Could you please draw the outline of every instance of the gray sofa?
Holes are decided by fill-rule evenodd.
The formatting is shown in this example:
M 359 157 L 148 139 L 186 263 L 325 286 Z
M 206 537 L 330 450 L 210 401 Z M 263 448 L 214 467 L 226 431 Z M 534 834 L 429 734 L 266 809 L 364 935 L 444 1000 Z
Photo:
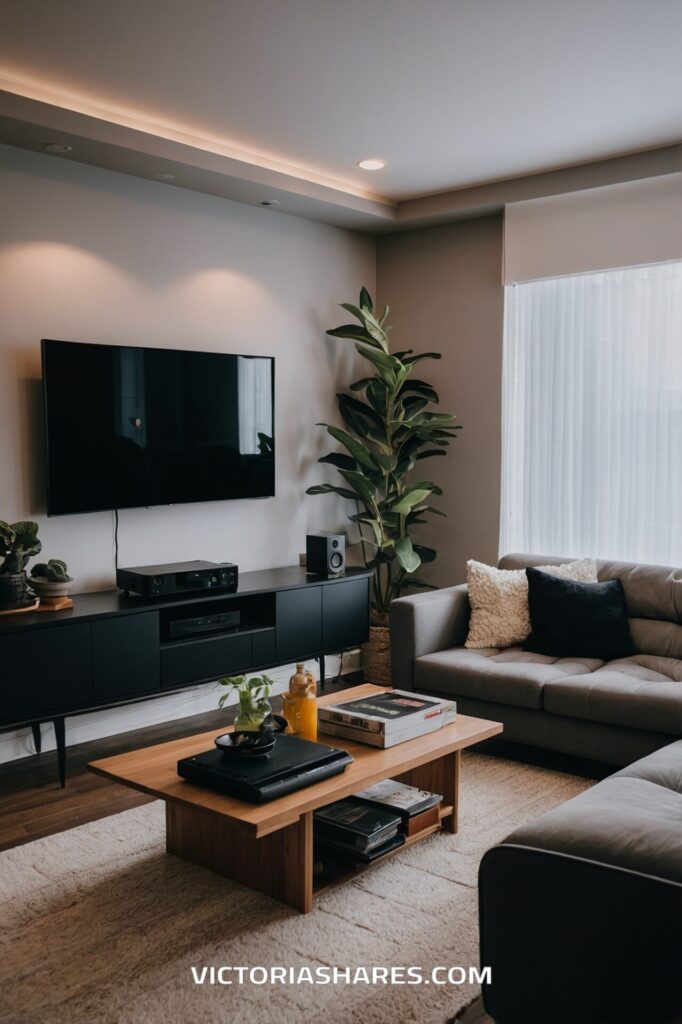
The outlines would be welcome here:
M 679 924 L 682 917 L 682 741 L 678 741 L 619 771 L 590 789 L 523 826 L 484 855 L 479 872 L 481 963 L 491 968 L 491 980 L 482 988 L 486 1010 L 498 1024 L 662 1024 L 682 1019 L 682 941 Z
M 597 561 L 599 581 L 620 578 L 624 588 L 632 637 L 639 654 L 608 663 L 586 658 L 555 658 L 524 651 L 520 648 L 469 650 L 464 647 L 469 622 L 469 606 L 465 584 L 395 600 L 390 609 L 392 676 L 395 687 L 456 698 L 460 712 L 503 722 L 505 739 L 619 765 L 626 765 L 682 736 L 682 569 L 633 563 Z M 514 569 L 572 561 L 568 558 L 511 554 L 501 559 L 499 568 Z

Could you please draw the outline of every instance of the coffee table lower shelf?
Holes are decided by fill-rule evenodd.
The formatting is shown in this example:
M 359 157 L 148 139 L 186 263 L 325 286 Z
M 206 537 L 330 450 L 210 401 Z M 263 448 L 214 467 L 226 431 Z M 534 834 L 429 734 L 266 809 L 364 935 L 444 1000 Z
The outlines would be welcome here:
M 166 802 L 166 851 L 191 861 L 249 887 L 265 893 L 305 913 L 312 910 L 314 897 L 374 867 L 419 841 L 445 828 L 453 832 L 453 805 L 441 806 L 439 822 L 408 838 L 404 844 L 367 865 L 349 866 L 316 885 L 314 877 L 313 812 L 305 813 L 296 821 L 267 835 L 257 838 L 225 817 L 189 805 Z
M 313 895 L 316 897 L 331 889 L 360 875 L 377 865 L 382 863 L 420 841 L 440 831 L 442 826 L 439 822 L 407 838 L 404 844 L 376 859 L 372 863 L 358 866 L 345 866 L 339 865 L 339 870 L 334 872 L 333 876 L 320 879 L 313 877 Z M 452 814 L 453 809 L 451 806 L 445 807 L 441 805 L 440 812 L 441 821 Z

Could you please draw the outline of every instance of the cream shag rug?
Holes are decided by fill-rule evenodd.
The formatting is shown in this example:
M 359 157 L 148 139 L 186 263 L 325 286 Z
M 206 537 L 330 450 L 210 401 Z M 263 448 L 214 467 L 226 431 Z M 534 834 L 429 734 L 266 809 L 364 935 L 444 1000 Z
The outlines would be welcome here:
M 382 1024 L 388 1022 L 442 1024 L 475 999 L 477 986 L 290 985 L 198 986 L 192 981 L 191 966 L 329 965 L 356 966 L 478 966 L 476 869 L 483 852 L 519 825 L 586 789 L 592 783 L 569 775 L 469 752 L 463 755 L 460 834 L 434 836 L 320 898 L 311 914 L 304 916 L 268 898 L 164 852 L 164 807 L 158 801 L 0 854 L 0 1021 L 7 1024 L 188 1024 L 240 1022 L 244 1024 Z

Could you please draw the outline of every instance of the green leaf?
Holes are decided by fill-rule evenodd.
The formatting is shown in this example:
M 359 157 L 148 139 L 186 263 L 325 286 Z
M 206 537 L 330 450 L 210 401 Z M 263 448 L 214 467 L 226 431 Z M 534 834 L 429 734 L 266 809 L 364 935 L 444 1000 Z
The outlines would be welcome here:
M 397 463 L 397 459 L 395 455 L 389 455 L 379 451 L 375 451 L 371 454 L 374 460 L 382 471 L 386 473 L 391 473 L 395 470 Z
M 359 307 L 351 303 L 341 303 L 340 306 L 354 316 L 363 324 L 365 323 L 366 311 Z
M 397 388 L 397 371 L 401 366 L 400 362 L 386 352 L 364 347 L 356 343 L 356 349 L 360 355 L 367 359 L 375 365 L 379 371 L 382 378 L 393 391 Z
M 415 364 L 421 361 L 428 359 L 440 360 L 442 357 L 441 353 L 432 352 L 418 354 L 404 360 L 406 363 Z
M 363 390 L 377 379 L 374 377 L 365 377 L 355 382 L 350 385 L 350 390 L 355 392 Z
M 407 573 L 411 573 L 417 570 L 421 563 L 419 556 L 414 549 L 410 537 L 404 536 L 395 544 L 395 553 L 401 565 Z
M 413 507 L 421 503 L 433 492 L 433 488 L 428 488 L 421 487 L 414 488 L 404 494 L 402 498 L 391 506 L 392 510 L 400 514 L 406 514 L 410 512 Z
M 360 307 L 369 311 L 369 312 L 373 312 L 373 302 L 369 292 L 368 292 L 367 288 L 363 286 L 360 293 L 359 302 Z
M 360 326 L 352 324 L 342 325 L 337 328 L 327 330 L 326 334 L 333 337 L 347 338 L 362 342 L 371 345 L 376 345 L 375 341 L 366 329 Z
M 330 493 L 334 493 L 346 499 L 354 501 L 358 500 L 359 496 L 356 492 L 340 486 L 329 484 L 315 485 L 307 488 L 305 493 L 309 495 L 317 495 Z
M 416 459 L 419 460 L 436 456 L 444 456 L 448 453 L 441 449 L 427 449 L 427 450 L 420 452 L 416 455 Z
M 447 513 L 444 512 L 436 507 L 429 505 L 414 508 L 410 514 L 410 516 L 414 514 L 419 515 L 428 513 L 437 515 L 443 517 L 447 517 Z
M 333 465 L 337 468 L 342 469 L 357 470 L 357 465 L 356 460 L 349 456 L 342 453 L 335 452 L 319 458 L 317 462 L 324 464 L 329 464 Z
M 356 461 L 372 471 L 376 467 L 369 452 L 363 444 L 344 429 L 330 424 L 327 428 L 329 434 L 346 447 Z
M 370 311 L 364 309 L 364 321 L 367 329 L 370 334 L 381 346 L 388 353 L 388 339 L 385 332 L 380 323 L 376 319 Z
M 435 404 L 439 404 L 439 395 L 433 386 L 423 381 L 408 377 L 402 387 L 400 393 L 401 397 L 408 394 L 414 394 L 422 396 Z
M 384 425 L 387 397 L 387 387 L 383 380 L 375 377 L 371 381 L 366 390 L 366 397 L 374 410 L 380 418 L 380 422 Z
M 429 402 L 428 398 L 415 396 L 404 399 L 402 403 L 405 413 L 405 420 L 408 421 L 417 413 L 421 411 Z
M 341 470 L 340 472 L 343 478 L 354 488 L 361 499 L 366 503 L 372 503 L 375 493 L 375 487 L 366 477 L 359 472 Z
M 359 416 L 364 418 L 374 425 L 381 428 L 384 424 L 381 416 L 371 404 L 346 393 L 341 392 L 336 394 L 337 403 L 341 412 L 345 409 L 351 410 Z

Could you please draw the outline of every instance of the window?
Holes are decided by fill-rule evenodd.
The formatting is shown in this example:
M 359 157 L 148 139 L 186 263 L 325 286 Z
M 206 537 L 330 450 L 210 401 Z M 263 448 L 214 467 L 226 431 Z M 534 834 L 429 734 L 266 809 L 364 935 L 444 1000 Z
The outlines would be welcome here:
M 675 262 L 524 283 L 505 288 L 501 553 L 519 551 L 542 554 L 582 556 L 682 565 L 682 263 Z

